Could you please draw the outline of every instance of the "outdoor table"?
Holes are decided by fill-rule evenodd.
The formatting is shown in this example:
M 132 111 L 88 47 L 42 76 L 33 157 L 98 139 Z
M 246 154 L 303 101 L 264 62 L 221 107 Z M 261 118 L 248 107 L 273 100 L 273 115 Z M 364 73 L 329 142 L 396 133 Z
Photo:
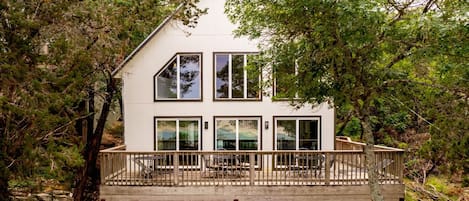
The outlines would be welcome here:
M 157 171 L 157 166 L 165 164 L 165 157 L 161 155 L 145 155 L 147 156 L 142 156 L 134 157 L 133 160 L 140 168 L 140 172 L 143 177 L 146 178 L 152 178 L 154 172 Z

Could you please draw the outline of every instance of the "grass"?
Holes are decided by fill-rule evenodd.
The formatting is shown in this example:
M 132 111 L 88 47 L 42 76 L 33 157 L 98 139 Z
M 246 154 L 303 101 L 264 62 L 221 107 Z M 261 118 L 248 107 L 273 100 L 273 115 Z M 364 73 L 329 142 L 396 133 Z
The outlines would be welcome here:
M 424 185 L 421 184 L 408 179 L 403 180 L 406 186 L 405 200 L 414 201 L 418 201 L 433 200 L 435 199 L 427 194 L 420 191 L 413 191 L 417 187 L 422 188 L 426 191 L 439 196 L 439 200 L 447 200 L 447 199 L 456 201 L 463 197 L 464 191 L 460 184 L 451 183 L 445 176 L 430 176 Z M 467 196 L 469 195 L 464 195 Z

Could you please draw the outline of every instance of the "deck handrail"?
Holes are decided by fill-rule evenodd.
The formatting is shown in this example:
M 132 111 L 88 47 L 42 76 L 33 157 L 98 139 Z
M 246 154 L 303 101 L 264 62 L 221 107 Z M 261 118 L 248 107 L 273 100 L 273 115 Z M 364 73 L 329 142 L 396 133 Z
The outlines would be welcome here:
M 119 145 L 117 146 L 101 150 L 100 151 L 100 152 L 104 152 L 117 151 L 115 150 L 119 151 L 124 150 L 125 152 L 126 145 Z
M 259 153 L 263 154 L 286 153 L 361 153 L 364 151 L 362 150 L 274 150 L 270 151 L 262 150 L 258 150 L 254 151 L 250 150 L 235 151 L 225 150 L 204 150 L 186 151 L 182 150 L 172 151 L 137 151 L 115 150 L 101 150 L 100 153 L 116 153 L 139 154 L 152 154 L 156 153 L 159 154 L 182 153 L 193 153 L 195 152 L 204 154 L 219 153 L 235 154 L 238 153 Z M 404 150 L 375 150 L 375 152 L 404 152 Z
M 367 183 L 366 158 L 362 150 L 349 150 L 309 151 L 305 150 L 297 151 L 293 150 L 285 151 L 188 151 L 146 151 L 142 152 L 113 149 L 100 151 L 101 181 L 102 185 L 146 185 L 169 186 L 204 185 L 351 185 Z M 375 150 L 377 172 L 380 177 L 380 182 L 384 184 L 401 184 L 403 172 L 403 150 Z M 218 158 L 223 158 L 224 162 L 220 163 Z M 216 165 L 208 165 L 216 162 Z
M 336 149 L 342 149 L 344 146 L 348 148 L 353 147 L 352 150 L 356 150 L 357 147 L 359 147 L 362 151 L 366 145 L 365 143 L 353 141 L 348 137 L 341 136 L 336 138 Z M 404 152 L 404 150 L 402 149 L 390 147 L 379 145 L 374 145 L 375 151 L 385 151 L 385 150 L 389 151 L 393 151 Z

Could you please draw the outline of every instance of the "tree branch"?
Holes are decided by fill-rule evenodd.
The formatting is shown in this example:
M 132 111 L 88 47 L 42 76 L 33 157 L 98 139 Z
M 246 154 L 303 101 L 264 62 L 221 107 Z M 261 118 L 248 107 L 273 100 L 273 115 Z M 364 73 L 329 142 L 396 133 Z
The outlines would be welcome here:
M 90 116 L 94 114 L 92 113 L 88 114 L 84 116 L 81 116 L 70 121 L 65 124 L 60 126 L 53 130 L 49 132 L 45 135 L 39 138 L 36 139 L 39 141 L 41 141 L 52 135 L 58 131 L 72 124 L 73 123 L 78 120 L 85 119 Z
M 442 85 L 432 83 L 418 82 L 413 80 L 405 79 L 400 79 L 396 80 L 392 80 L 384 81 L 383 83 L 383 87 L 388 87 L 396 85 L 394 84 L 405 83 L 409 83 L 416 84 L 427 87 L 432 88 L 436 88 L 459 97 L 464 99 L 468 99 L 469 98 L 465 91 L 461 89 L 453 88 L 453 89 L 446 87 Z
M 385 69 L 388 69 L 394 66 L 395 64 L 411 55 L 410 50 L 413 46 L 409 44 L 405 49 L 405 50 L 393 58 L 390 63 L 388 63 L 385 67 Z

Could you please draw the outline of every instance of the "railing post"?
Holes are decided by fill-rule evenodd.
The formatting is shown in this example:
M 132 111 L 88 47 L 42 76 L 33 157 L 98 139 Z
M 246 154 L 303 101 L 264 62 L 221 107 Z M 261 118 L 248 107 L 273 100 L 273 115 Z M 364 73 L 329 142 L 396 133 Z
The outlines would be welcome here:
M 249 179 L 251 187 L 253 185 L 254 185 L 255 166 L 255 153 L 249 153 Z
M 104 157 L 105 158 L 103 153 L 99 153 L 98 156 L 99 156 L 100 166 L 100 176 L 101 184 L 105 184 L 105 178 L 106 176 L 104 171 L 106 169 L 104 168 L 106 163 L 108 163 L 108 161 L 105 161 Z
M 404 169 L 405 167 L 403 160 L 404 162 L 404 152 L 402 151 L 396 153 L 398 158 L 398 166 L 399 170 L 398 171 L 399 173 L 398 178 L 399 184 L 403 184 Z
M 177 152 L 173 152 L 173 168 L 174 178 L 173 176 L 174 180 L 174 185 L 176 185 L 177 187 L 179 180 L 178 182 L 179 168 L 179 153 Z
M 330 162 L 331 160 L 330 153 L 326 153 L 325 156 L 325 164 L 326 162 L 325 167 L 325 185 L 330 185 Z

